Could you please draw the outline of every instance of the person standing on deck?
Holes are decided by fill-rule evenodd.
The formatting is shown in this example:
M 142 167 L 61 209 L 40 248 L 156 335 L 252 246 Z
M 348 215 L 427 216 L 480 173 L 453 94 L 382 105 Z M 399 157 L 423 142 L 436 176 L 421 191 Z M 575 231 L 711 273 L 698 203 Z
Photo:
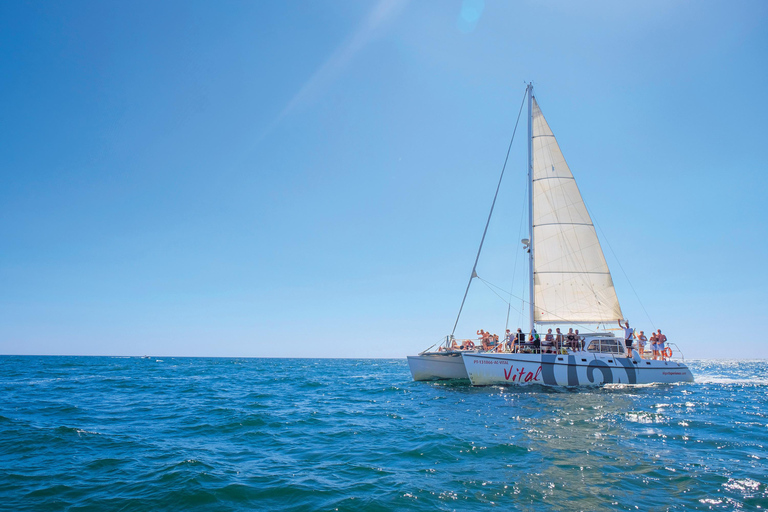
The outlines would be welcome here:
M 637 337 L 638 343 L 638 347 L 641 359 L 642 357 L 643 359 L 646 343 L 648 340 L 646 336 L 644 335 L 644 331 L 640 330 L 639 335 L 635 334 L 636 339 Z
M 623 328 L 621 325 L 621 318 L 618 321 L 618 326 L 624 330 L 624 334 L 625 344 L 627 352 L 627 357 L 632 358 L 632 346 L 634 331 L 634 329 L 630 328 L 628 321 L 625 321 L 625 325 Z
M 657 343 L 659 352 L 662 360 L 666 361 L 667 357 L 665 351 L 665 344 L 667 341 L 667 337 L 663 334 L 659 328 L 657 331 Z
M 512 352 L 512 346 L 513 336 L 510 330 L 511 329 L 506 329 L 505 337 L 504 338 L 504 342 L 505 350 Z
M 652 355 L 652 359 L 657 361 L 658 357 L 658 349 L 657 336 L 655 332 L 652 332 L 651 336 L 649 341 L 651 345 Z

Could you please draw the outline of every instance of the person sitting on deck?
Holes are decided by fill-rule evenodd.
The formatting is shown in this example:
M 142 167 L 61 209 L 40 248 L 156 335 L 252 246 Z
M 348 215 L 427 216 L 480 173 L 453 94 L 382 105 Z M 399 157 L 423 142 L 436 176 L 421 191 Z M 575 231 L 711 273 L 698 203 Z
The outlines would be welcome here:
M 646 336 L 644 335 L 644 331 L 640 330 L 639 333 L 635 333 L 635 337 L 638 341 L 638 350 L 641 358 L 643 358 L 646 344 L 647 340 L 648 341 Z
M 634 329 L 630 328 L 628 321 L 625 321 L 625 327 L 621 327 L 621 319 L 618 320 L 619 327 L 620 327 L 624 330 L 625 348 L 626 346 L 627 356 L 625 357 L 632 358 L 632 341 L 634 333 Z
M 536 330 L 537 329 L 532 329 L 531 336 L 530 338 L 533 345 L 534 353 L 540 353 L 541 343 L 540 337 Z
M 515 351 L 519 353 L 522 352 L 523 347 L 525 343 L 525 335 L 522 331 L 521 328 L 518 328 L 517 331 L 515 338 Z
M 542 344 L 544 354 L 545 353 L 556 352 L 554 345 L 554 336 L 551 328 L 549 328 Z
M 576 346 L 577 340 L 575 333 L 573 332 L 573 328 L 570 328 L 569 331 L 566 336 L 567 344 L 570 349 L 575 351 L 576 350 Z
M 665 350 L 665 344 L 667 341 L 667 337 L 663 334 L 659 328 L 657 331 L 657 343 L 659 352 L 662 360 L 667 361 L 667 356 Z
M 489 334 L 487 342 L 488 348 L 488 350 L 493 351 L 497 348 L 498 340 L 498 335 L 493 334 L 493 335 Z
M 459 350 L 459 346 L 456 340 L 457 339 L 452 339 L 452 343 L 449 350 Z
M 560 328 L 556 328 L 555 341 L 555 345 L 556 353 L 560 352 L 563 346 L 563 335 L 561 332 Z

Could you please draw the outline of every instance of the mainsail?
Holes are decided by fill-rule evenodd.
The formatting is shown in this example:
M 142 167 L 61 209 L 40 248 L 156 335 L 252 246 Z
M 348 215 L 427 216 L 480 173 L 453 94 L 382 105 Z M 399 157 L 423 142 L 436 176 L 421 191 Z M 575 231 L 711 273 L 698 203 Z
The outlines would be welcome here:
M 534 322 L 539 323 L 600 323 L 613 322 L 623 317 L 610 273 L 592 222 L 573 176 L 552 133 L 534 97 L 532 105 L 532 136 L 533 166 L 532 187 L 533 213 L 532 224 L 534 264 Z

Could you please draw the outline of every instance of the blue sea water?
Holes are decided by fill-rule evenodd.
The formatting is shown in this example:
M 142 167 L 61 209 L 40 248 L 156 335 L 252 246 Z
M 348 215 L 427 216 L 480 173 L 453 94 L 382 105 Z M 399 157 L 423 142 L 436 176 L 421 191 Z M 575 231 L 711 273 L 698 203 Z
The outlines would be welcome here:
M 2 356 L 0 368 L 0 510 L 70 511 L 417 510 L 624 510 L 753 510 L 768 507 L 768 363 L 764 361 L 690 361 L 697 383 L 676 385 L 620 386 L 585 389 L 472 387 L 467 384 L 412 382 L 405 360 L 46 357 Z

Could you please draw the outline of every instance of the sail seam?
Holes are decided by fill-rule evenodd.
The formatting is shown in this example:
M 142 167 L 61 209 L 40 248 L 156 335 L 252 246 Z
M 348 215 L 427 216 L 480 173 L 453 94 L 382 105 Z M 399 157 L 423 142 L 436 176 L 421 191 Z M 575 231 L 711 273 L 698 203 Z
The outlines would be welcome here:
M 585 274 L 608 275 L 610 275 L 610 272 L 583 271 L 534 271 L 534 274 L 580 274 L 578 275 Z
M 575 180 L 575 178 L 571 176 L 572 177 L 562 176 L 551 176 L 549 177 L 537 178 L 533 180 L 534 182 L 539 181 L 553 179 L 566 179 Z
M 534 228 L 543 226 L 562 225 L 578 225 L 589 226 L 593 226 L 593 224 L 591 223 L 573 223 L 561 222 L 559 223 L 552 223 L 536 224 L 533 226 Z

